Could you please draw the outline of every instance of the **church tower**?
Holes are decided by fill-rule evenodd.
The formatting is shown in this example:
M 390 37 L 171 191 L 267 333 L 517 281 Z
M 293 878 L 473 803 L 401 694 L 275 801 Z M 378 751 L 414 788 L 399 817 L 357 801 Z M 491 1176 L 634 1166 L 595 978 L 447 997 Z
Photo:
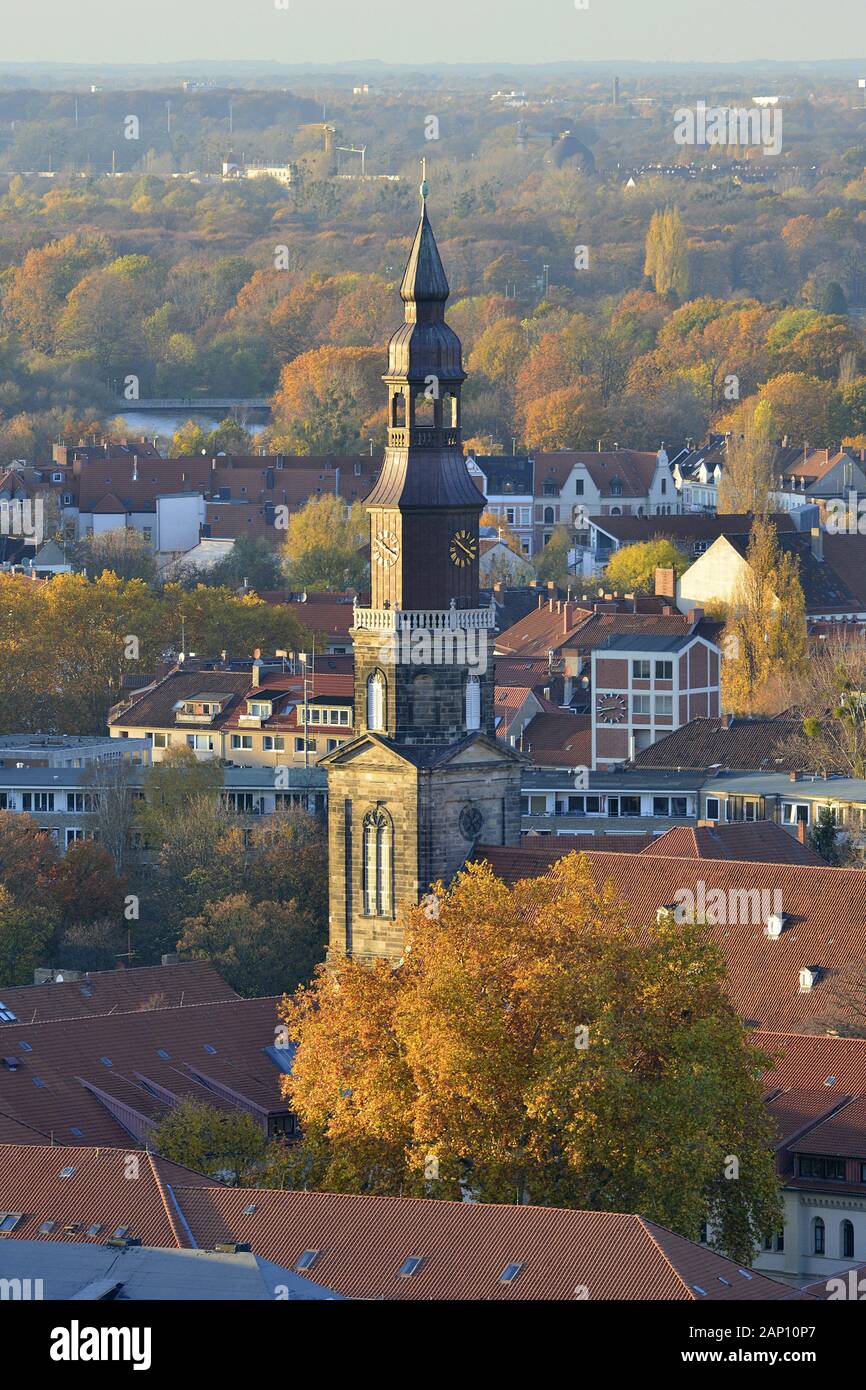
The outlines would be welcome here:
M 421 183 L 421 217 L 400 290 L 405 320 L 390 341 L 385 382 L 388 395 L 388 444 L 379 480 L 365 503 L 370 522 L 371 605 L 354 609 L 355 738 L 320 761 L 329 774 L 330 954 L 398 959 L 402 954 L 401 911 L 417 903 L 433 881 L 452 879 L 479 840 L 492 845 L 519 843 L 521 756 L 495 738 L 493 665 L 494 609 L 480 604 L 478 521 L 485 502 L 466 468 L 461 445 L 462 352 L 459 339 L 444 319 L 449 288 L 427 213 L 427 180 Z

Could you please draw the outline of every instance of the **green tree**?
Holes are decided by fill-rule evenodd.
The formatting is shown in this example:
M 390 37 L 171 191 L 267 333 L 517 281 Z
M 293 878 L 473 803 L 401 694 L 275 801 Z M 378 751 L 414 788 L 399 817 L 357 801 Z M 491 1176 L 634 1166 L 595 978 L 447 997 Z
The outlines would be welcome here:
M 169 748 L 161 760 L 147 767 L 143 781 L 144 800 L 137 813 L 138 825 L 147 843 L 158 845 L 170 839 L 180 823 L 187 820 L 194 808 L 201 809 L 201 803 L 216 803 L 223 781 L 222 769 L 215 759 L 199 759 L 193 749 L 183 745 Z
M 809 846 L 830 864 L 834 865 L 839 863 L 839 853 L 837 847 L 837 834 L 838 830 L 835 813 L 830 806 L 822 806 L 819 811 L 818 819 L 809 832 Z
M 303 507 L 289 515 L 286 540 L 283 550 L 283 565 L 287 580 L 294 589 L 332 589 L 361 588 L 367 574 L 367 563 L 358 548 L 368 539 L 369 523 L 362 504 L 356 503 L 350 507 L 331 493 L 311 498 Z
M 566 527 L 560 526 L 553 531 L 550 539 L 536 558 L 536 577 L 543 582 L 554 582 L 560 587 L 566 587 L 570 579 L 569 562 L 569 555 L 572 548 L 572 542 Z
M 652 540 L 621 547 L 610 556 L 605 572 L 606 585 L 613 591 L 624 593 L 637 591 L 654 593 L 655 572 L 657 568 L 673 568 L 678 579 L 692 562 L 673 542 L 661 536 Z
M 236 893 L 216 902 L 207 902 L 202 914 L 185 920 L 177 947 L 178 953 L 185 958 L 211 961 L 222 977 L 243 996 L 252 997 L 293 992 L 299 985 L 308 982 L 315 967 L 324 957 L 326 941 L 324 921 L 316 922 L 300 911 L 294 901 L 267 901 L 254 903 L 248 893 Z
M 34 969 L 45 963 L 49 945 L 57 925 L 56 913 L 50 908 L 39 905 L 31 900 L 26 903 L 16 901 L 6 887 L 0 885 L 0 985 L 24 985 L 32 983 Z
M 257 1169 L 264 1159 L 268 1146 L 265 1132 L 252 1116 L 238 1110 L 224 1110 L 193 1099 L 184 1099 L 170 1110 L 152 1134 L 152 1146 L 164 1158 L 218 1180 L 225 1178 L 234 1186 L 243 1186 L 255 1182 Z

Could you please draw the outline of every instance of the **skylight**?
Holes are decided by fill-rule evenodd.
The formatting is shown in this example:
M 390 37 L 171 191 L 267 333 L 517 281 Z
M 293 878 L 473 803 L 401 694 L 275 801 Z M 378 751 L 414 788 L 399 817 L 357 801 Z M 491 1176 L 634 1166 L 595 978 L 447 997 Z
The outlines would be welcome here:
M 209 1044 L 204 1044 L 203 1047 L 206 1052 L 210 1054 L 216 1054 L 216 1049 L 213 1045 Z
M 403 1263 L 398 1272 L 399 1277 L 407 1278 L 415 1275 L 418 1271 L 423 1262 L 423 1257 L 409 1256 Z
M 510 1284 L 514 1280 L 524 1267 L 522 1263 L 513 1262 L 507 1265 L 499 1277 L 499 1282 L 505 1284 Z
M 22 1051 L 29 1052 L 33 1051 L 32 1045 L 25 1041 L 19 1041 L 18 1045 Z
M 23 1220 L 23 1213 L 0 1213 L 0 1232 L 8 1232 L 14 1230 L 17 1225 Z
M 75 1167 L 69 1166 L 64 1168 L 60 1171 L 59 1176 L 62 1179 L 67 1179 L 74 1175 L 76 1170 Z
M 102 1231 L 102 1223 L 94 1223 L 87 1229 L 86 1234 L 89 1236 L 96 1236 Z
M 157 1055 L 166 1060 L 170 1060 L 170 1055 L 165 1049 L 159 1048 L 161 1049 L 157 1049 Z
M 119 1239 L 125 1237 L 128 1233 L 129 1228 L 125 1226 L 120 1226 L 113 1231 L 113 1239 Z
M 249 1203 L 243 1210 L 243 1215 L 250 1215 L 254 1213 L 257 1209 L 257 1205 L 254 1203 Z
M 319 1256 L 321 1251 L 313 1249 L 307 1249 L 301 1255 L 296 1263 L 295 1270 L 302 1271 L 308 1270 L 312 1266 Z
M 17 1021 L 17 1016 L 12 1010 L 1 1001 L 0 1002 L 0 1021 L 5 1022 L 13 1022 Z
M 43 1234 L 48 1234 L 52 1232 L 56 1225 L 56 1220 L 47 1220 L 42 1223 L 39 1228 L 39 1232 Z
M 692 1287 L 694 1292 L 695 1292 L 701 1296 L 707 1296 L 706 1290 L 699 1286 L 693 1283 Z

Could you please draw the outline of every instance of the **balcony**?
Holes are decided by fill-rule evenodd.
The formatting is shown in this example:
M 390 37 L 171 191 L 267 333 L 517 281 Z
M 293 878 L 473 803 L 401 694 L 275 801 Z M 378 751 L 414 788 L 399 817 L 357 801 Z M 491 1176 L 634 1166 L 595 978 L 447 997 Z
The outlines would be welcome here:
M 459 609 L 454 605 L 444 610 L 402 610 L 396 607 L 391 609 L 353 608 L 353 627 L 357 630 L 394 633 L 419 629 L 429 631 L 484 630 L 493 631 L 496 627 L 496 614 L 495 605 L 483 608 Z

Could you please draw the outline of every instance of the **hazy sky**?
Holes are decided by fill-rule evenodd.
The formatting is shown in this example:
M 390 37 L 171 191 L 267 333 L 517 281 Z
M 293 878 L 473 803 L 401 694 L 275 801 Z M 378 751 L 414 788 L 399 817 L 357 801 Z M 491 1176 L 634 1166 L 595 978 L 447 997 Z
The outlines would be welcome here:
M 577 0 L 589 7 L 578 10 L 574 0 L 403 0 L 286 0 L 289 9 L 276 8 L 284 0 L 0 0 L 0 70 L 5 62 L 131 63 L 237 59 L 324 63 L 372 58 L 421 65 L 423 61 L 534 62 L 575 60 L 738 61 L 756 59 L 801 60 L 866 57 L 866 5 L 863 0 L 665 0 Z

